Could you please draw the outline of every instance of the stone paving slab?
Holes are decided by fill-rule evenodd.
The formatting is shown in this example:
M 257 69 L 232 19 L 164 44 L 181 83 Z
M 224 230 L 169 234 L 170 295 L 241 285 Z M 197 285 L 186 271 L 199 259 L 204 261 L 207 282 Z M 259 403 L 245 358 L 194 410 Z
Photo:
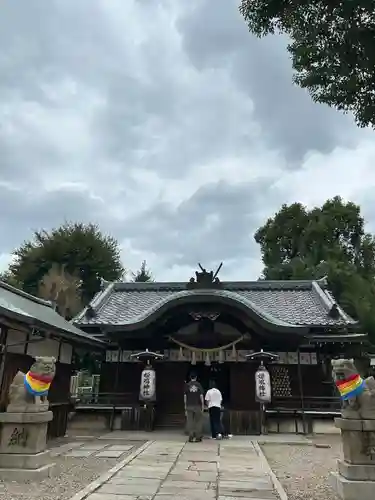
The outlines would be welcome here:
M 163 484 L 162 488 L 176 489 L 180 488 L 181 489 L 188 489 L 209 490 L 216 489 L 216 479 L 213 481 L 204 481 L 206 482 L 200 481 L 170 481 L 169 476 Z
M 145 469 L 141 469 L 132 467 L 126 467 L 122 472 L 117 474 L 113 479 L 114 483 L 123 478 L 130 477 L 134 478 L 147 479 L 160 479 L 160 480 L 165 478 L 168 472 L 167 470 L 158 470 L 149 468 Z
M 121 451 L 125 452 L 126 451 L 130 451 L 133 447 L 134 449 L 134 445 L 131 445 L 120 444 L 116 445 L 111 445 L 107 448 L 108 450 Z
M 186 443 L 161 441 L 152 443 L 138 456 L 116 473 L 87 498 L 87 500 L 203 500 L 245 500 L 278 500 L 270 470 L 264 464 L 265 460 L 250 441 L 233 446 L 226 442 L 224 446 L 220 442 Z M 119 444 L 104 449 L 101 453 L 110 451 L 124 453 Z
M 266 473 L 266 471 L 256 464 L 252 465 L 236 464 L 232 465 L 224 464 L 220 462 L 220 471 L 229 473 L 231 473 L 229 472 L 246 474 L 248 472 L 255 471 L 258 473 Z
M 159 491 L 155 498 L 158 499 L 159 495 L 164 496 L 169 496 L 169 500 L 172 500 L 173 497 L 179 500 L 182 498 L 187 498 L 190 500 L 202 500 L 202 498 L 207 499 L 216 499 L 216 490 L 208 490 L 190 489 L 192 488 L 186 489 L 174 488 L 166 487 L 162 487 Z
M 157 456 L 156 457 L 150 456 L 145 456 L 147 457 L 142 457 L 138 459 L 137 458 L 137 463 L 150 464 L 162 464 L 168 462 L 172 465 L 173 464 L 175 459 L 174 459 L 170 456 L 161 457 Z
M 178 500 L 202 500 L 202 493 L 201 496 L 196 498 L 197 497 L 191 496 L 189 491 L 180 491 L 178 495 Z M 154 500 L 172 500 L 176 497 L 176 493 L 170 494 L 158 493 L 154 498 Z M 206 496 L 206 495 L 203 497 L 209 499 L 214 498 L 214 499 L 217 497 Z
M 241 497 L 225 496 L 219 495 L 218 498 L 218 500 L 260 500 L 267 500 L 267 498 L 265 499 L 264 497 L 262 498 L 258 496 L 259 497 L 249 496 Z M 271 499 L 272 500 L 278 500 L 278 497 L 276 496 Z
M 217 449 L 209 453 L 204 452 L 194 451 L 182 452 L 180 456 L 180 460 L 183 461 L 190 461 L 211 462 L 216 462 L 218 459 Z
M 124 451 L 109 450 L 105 449 L 106 450 L 100 451 L 101 452 L 95 454 L 96 457 L 107 458 L 118 458 L 126 452 Z
M 112 480 L 110 484 L 123 485 L 124 491 L 130 484 L 131 486 L 138 485 L 145 485 L 148 487 L 155 487 L 155 489 L 159 488 L 163 479 L 148 478 L 144 478 L 130 477 L 120 476 L 116 475 Z
M 230 461 L 233 463 L 238 462 L 254 461 L 258 459 L 258 455 L 254 452 L 246 452 L 246 450 L 244 450 L 242 454 L 232 454 L 228 453 L 225 451 L 221 451 L 221 455 L 220 456 L 221 460 L 225 460 Z
M 153 499 L 153 495 L 140 496 L 128 495 L 116 495 L 106 494 L 94 493 L 87 497 L 87 500 L 151 500 Z
M 95 492 L 96 497 L 91 496 L 86 500 L 103 500 L 107 498 L 110 500 L 121 500 L 121 498 L 144 499 L 153 498 L 162 486 L 185 444 L 181 443 L 177 445 L 163 442 L 164 443 L 153 443 L 140 455 L 134 459 L 126 466 L 114 475 Z M 169 494 L 168 485 L 165 493 Z M 176 496 L 174 489 L 173 496 Z M 172 500 L 171 495 L 168 499 Z
M 177 473 L 185 472 L 183 471 L 190 470 L 199 471 L 204 472 L 217 471 L 217 465 L 216 463 L 206 462 L 181 462 L 179 461 L 173 470 L 173 472 Z
M 220 471 L 219 474 L 219 480 L 232 481 L 234 480 L 238 482 L 246 481 L 259 478 L 260 477 L 264 475 L 264 471 L 257 471 L 251 470 L 253 471 L 237 472 L 224 472 Z
M 154 495 L 159 487 L 154 484 L 129 484 L 125 487 L 124 485 L 110 482 L 108 482 L 98 489 L 96 493 L 119 495 L 123 495 L 123 494 L 136 496 L 149 495 Z
M 142 467 L 147 467 L 162 466 L 167 465 L 171 468 L 175 461 L 169 458 L 164 460 L 152 460 L 152 456 L 151 458 L 141 460 L 137 460 L 137 462 L 133 465 L 136 465 Z
M 94 450 L 88 450 L 74 449 L 69 452 L 65 454 L 65 456 L 70 457 L 87 457 L 91 456 L 94 452 Z
M 173 471 L 169 474 L 168 479 L 170 481 L 194 481 L 211 482 L 217 480 L 217 472 L 215 471 L 207 472 L 203 472 L 191 470 L 188 470 L 180 473 L 176 473 Z
M 107 445 L 103 443 L 99 443 L 96 442 L 92 443 L 87 443 L 83 445 L 80 449 L 83 450 L 93 450 L 95 451 L 100 450 L 106 447 Z
M 228 498 L 232 499 L 241 500 L 247 499 L 248 500 L 278 500 L 279 498 L 276 493 L 266 490 L 262 492 L 255 491 L 253 492 L 239 492 L 241 491 L 235 492 L 226 491 L 220 492 L 220 489 L 218 499 Z
M 235 480 L 220 480 L 220 484 L 219 489 L 225 489 L 245 491 L 262 490 L 273 489 L 273 485 L 270 478 L 261 478 L 257 477 L 259 478 L 254 478 L 246 480 L 241 481 Z

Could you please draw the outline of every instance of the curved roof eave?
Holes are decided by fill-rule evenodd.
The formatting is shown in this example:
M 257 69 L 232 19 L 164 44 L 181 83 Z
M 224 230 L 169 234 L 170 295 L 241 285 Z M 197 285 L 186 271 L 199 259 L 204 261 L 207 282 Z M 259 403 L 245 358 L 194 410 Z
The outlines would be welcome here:
M 276 331 L 284 333 L 290 333 L 303 334 L 308 332 L 308 328 L 304 326 L 296 325 L 282 321 L 263 311 L 249 299 L 245 298 L 234 292 L 225 290 L 188 290 L 174 293 L 174 294 L 159 301 L 159 302 L 137 316 L 133 319 L 106 327 L 104 324 L 103 328 L 108 331 L 113 330 L 123 329 L 128 331 L 141 329 L 147 326 L 168 310 L 182 303 L 195 303 L 203 301 L 213 303 L 218 303 L 230 305 L 245 313 L 252 319 L 269 331 Z
M 76 343 L 98 347 L 100 349 L 105 349 L 106 343 L 102 340 L 92 337 L 91 337 L 75 326 L 75 331 L 69 331 L 57 326 L 52 325 L 30 315 L 23 311 L 5 309 L 0 304 L 0 315 L 15 321 L 25 324 L 32 328 L 37 328 L 49 333 L 58 333 L 61 339 L 65 339 L 66 342 Z

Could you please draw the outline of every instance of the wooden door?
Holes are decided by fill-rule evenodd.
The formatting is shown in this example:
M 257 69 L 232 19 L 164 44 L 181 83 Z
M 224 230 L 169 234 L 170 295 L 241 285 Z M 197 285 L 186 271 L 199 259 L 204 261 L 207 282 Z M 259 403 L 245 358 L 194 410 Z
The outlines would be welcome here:
M 230 408 L 236 410 L 258 410 L 259 405 L 256 401 L 255 394 L 255 373 L 257 368 L 255 364 L 245 363 L 231 363 L 230 370 Z
M 178 362 L 167 362 L 161 362 L 155 365 L 156 375 L 156 384 L 157 406 L 161 412 L 171 414 L 184 414 L 184 396 L 185 380 L 188 367 L 188 363 Z

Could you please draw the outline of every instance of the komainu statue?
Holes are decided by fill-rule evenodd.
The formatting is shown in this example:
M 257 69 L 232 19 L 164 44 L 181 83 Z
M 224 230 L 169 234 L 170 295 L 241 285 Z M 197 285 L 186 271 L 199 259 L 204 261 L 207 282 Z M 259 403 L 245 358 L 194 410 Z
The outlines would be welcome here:
M 342 401 L 342 418 L 351 419 L 375 419 L 375 379 L 372 377 L 363 380 L 355 367 L 354 360 L 342 359 L 332 360 L 333 376 L 336 386 L 340 393 Z
M 54 357 L 47 357 L 42 356 L 35 357 L 35 361 L 28 372 L 24 373 L 20 371 L 16 374 L 10 386 L 8 396 L 8 406 L 7 410 L 9 411 L 9 407 L 21 407 L 40 406 L 48 410 L 48 402 L 47 398 L 49 389 L 55 375 L 56 369 L 56 361 Z

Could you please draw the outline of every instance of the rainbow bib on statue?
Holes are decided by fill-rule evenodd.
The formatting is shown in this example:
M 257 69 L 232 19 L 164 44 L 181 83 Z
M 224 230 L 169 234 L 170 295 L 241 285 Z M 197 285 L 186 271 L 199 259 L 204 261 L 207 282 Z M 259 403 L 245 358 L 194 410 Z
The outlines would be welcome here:
M 29 371 L 25 375 L 24 380 L 24 384 L 27 391 L 31 394 L 35 396 L 47 396 L 53 377 L 49 376 L 45 376 L 36 374 Z
M 363 380 L 358 373 L 343 380 L 337 380 L 336 385 L 340 393 L 342 399 L 345 400 L 355 397 L 359 395 L 363 392 L 365 388 L 365 384 Z

